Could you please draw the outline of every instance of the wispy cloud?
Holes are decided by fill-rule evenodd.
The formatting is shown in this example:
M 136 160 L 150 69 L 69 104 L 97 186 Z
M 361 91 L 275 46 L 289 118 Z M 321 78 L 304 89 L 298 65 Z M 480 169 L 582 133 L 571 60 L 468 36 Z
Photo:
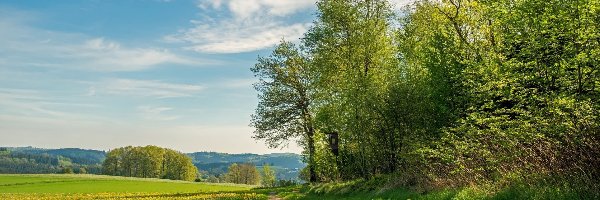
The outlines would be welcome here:
M 143 118 L 147 120 L 160 121 L 169 121 L 174 120 L 180 118 L 179 116 L 169 115 L 168 115 L 164 113 L 172 110 L 174 109 L 169 107 L 143 106 L 139 106 L 137 109 L 140 113 L 142 117 Z
M 0 62 L 1 67 L 27 67 L 31 66 L 42 67 L 51 67 L 65 69 L 107 71 L 137 71 L 146 69 L 165 64 L 173 64 L 190 65 L 199 63 L 191 59 L 177 55 L 166 49 L 150 47 L 141 48 L 137 47 L 127 47 L 115 41 L 111 41 L 101 37 L 97 38 L 91 37 L 81 34 L 52 31 L 38 29 L 27 25 L 27 20 L 12 19 L 11 17 L 3 17 L 0 13 L 0 30 L 4 30 L 0 34 L 0 53 L 4 56 Z
M 90 60 L 85 66 L 91 66 L 97 70 L 108 71 L 134 71 L 146 69 L 157 65 L 170 63 L 179 64 L 191 64 L 195 63 L 191 61 L 176 55 L 165 49 L 151 48 L 124 48 L 119 43 L 105 40 L 104 38 L 95 38 L 87 40 L 78 48 L 76 47 L 73 49 L 81 53 L 71 54 L 75 57 Z
M 104 91 L 109 94 L 113 94 L 135 96 L 142 96 L 160 98 L 165 98 L 188 97 L 197 94 L 205 88 L 199 85 L 169 83 L 161 81 L 151 80 L 120 79 L 112 79 L 101 83 L 101 86 Z M 94 88 L 100 89 L 100 88 L 94 85 Z
M 285 16 L 314 7 L 314 1 L 280 0 L 208 0 L 199 2 L 199 8 L 203 10 L 216 10 L 220 11 L 225 9 L 229 12 L 229 16 L 218 18 L 206 16 L 199 20 L 192 20 L 192 28 L 181 30 L 177 33 L 165 37 L 166 41 L 188 43 L 186 49 L 204 53 L 233 53 L 248 52 L 262 49 L 270 47 L 276 44 L 283 38 L 293 41 L 298 40 L 308 28 L 310 24 L 306 22 L 287 22 Z
M 294 13 L 298 11 L 313 7 L 316 1 L 312 0 L 204 0 L 199 2 L 199 7 L 203 9 L 213 8 L 214 9 L 218 9 L 222 7 L 226 7 L 234 14 L 236 18 L 249 18 L 258 14 L 263 13 L 267 13 L 271 15 L 279 16 L 283 16 Z
M 10 113 L 16 116 L 38 116 L 54 118 L 71 119 L 75 119 L 84 117 L 84 114 L 67 111 L 71 109 L 63 109 L 67 107 L 71 108 L 76 107 L 94 107 L 97 105 L 71 102 L 66 101 L 63 99 L 51 98 L 49 95 L 36 90 L 2 88 L 1 88 L 0 89 L 0 109 L 1 113 Z
M 222 80 L 216 83 L 211 84 L 211 88 L 228 89 L 245 89 L 252 88 L 254 83 L 258 80 L 257 79 L 251 78 L 245 78 L 243 79 L 228 79 Z

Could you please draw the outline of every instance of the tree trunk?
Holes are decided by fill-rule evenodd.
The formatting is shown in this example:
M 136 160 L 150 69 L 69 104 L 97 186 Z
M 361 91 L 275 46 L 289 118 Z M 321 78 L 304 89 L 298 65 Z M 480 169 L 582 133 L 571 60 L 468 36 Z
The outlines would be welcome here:
M 309 127 L 308 134 L 307 133 L 308 139 L 309 159 L 309 165 L 308 163 L 309 169 L 310 177 L 309 181 L 312 183 L 317 182 L 317 178 L 315 170 L 314 159 L 315 153 L 314 134 L 314 129 L 311 127 Z

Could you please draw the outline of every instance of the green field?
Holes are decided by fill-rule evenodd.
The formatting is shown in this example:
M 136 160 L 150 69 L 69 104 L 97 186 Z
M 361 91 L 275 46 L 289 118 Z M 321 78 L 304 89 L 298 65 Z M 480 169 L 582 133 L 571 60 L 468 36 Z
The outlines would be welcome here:
M 93 175 L 44 175 L 0 175 L 0 199 L 38 199 L 42 198 L 49 199 L 111 199 L 115 198 L 122 199 L 132 198 L 165 199 L 179 198 L 184 199 L 263 199 L 267 197 L 251 193 L 252 186 L 243 185 L 225 184 L 194 183 L 192 182 L 152 179 L 120 177 Z

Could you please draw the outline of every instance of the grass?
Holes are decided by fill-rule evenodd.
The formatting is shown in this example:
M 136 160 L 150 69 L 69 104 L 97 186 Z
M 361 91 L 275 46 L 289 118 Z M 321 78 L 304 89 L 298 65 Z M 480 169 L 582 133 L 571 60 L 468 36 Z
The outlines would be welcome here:
M 359 180 L 340 183 L 329 183 L 278 188 L 255 188 L 245 185 L 197 183 L 156 179 L 149 179 L 91 175 L 0 175 L 0 199 L 46 199 L 50 200 L 67 199 L 178 199 L 265 200 L 275 195 L 283 199 L 301 200 L 322 199 L 348 199 L 352 200 L 373 199 L 381 200 L 388 199 L 435 200 L 486 199 L 490 200 L 531 199 L 600 199 L 596 196 L 583 192 L 575 187 L 544 184 L 528 185 L 515 183 L 511 185 L 500 187 L 492 184 L 423 192 L 417 192 L 412 190 L 401 188 L 386 187 L 390 180 L 385 177 L 372 179 L 367 181 Z
M 329 183 L 272 189 L 277 192 L 278 196 L 283 199 L 311 200 L 314 199 L 347 199 L 351 200 L 372 199 L 377 200 L 392 199 L 431 200 L 467 200 L 471 199 L 498 200 L 525 199 L 533 199 L 537 200 L 546 199 L 566 200 L 577 199 L 600 199 L 597 193 L 584 190 L 577 186 L 561 185 L 554 185 L 545 183 L 529 184 L 514 183 L 506 186 L 501 186 L 493 184 L 470 186 L 461 188 L 449 189 L 443 189 L 425 192 L 418 192 L 403 188 L 396 188 L 386 187 L 385 181 L 379 180 L 375 179 L 367 181 L 360 180 L 340 183 Z M 258 189 L 253 189 L 259 193 Z
M 51 200 L 74 199 L 146 199 L 150 200 L 157 199 L 209 199 L 232 200 L 264 200 L 268 199 L 267 194 L 258 194 L 251 191 L 254 186 L 231 184 L 223 184 L 201 183 L 156 179 L 133 178 L 95 175 L 68 175 L 39 174 L 35 175 L 0 175 L 0 199 L 42 199 Z
M 242 191 L 250 190 L 253 187 L 244 185 L 222 184 L 196 183 L 190 182 L 155 179 L 131 178 L 94 175 L 0 175 L 0 193 L 87 193 L 133 193 L 150 192 L 173 193 L 223 192 Z

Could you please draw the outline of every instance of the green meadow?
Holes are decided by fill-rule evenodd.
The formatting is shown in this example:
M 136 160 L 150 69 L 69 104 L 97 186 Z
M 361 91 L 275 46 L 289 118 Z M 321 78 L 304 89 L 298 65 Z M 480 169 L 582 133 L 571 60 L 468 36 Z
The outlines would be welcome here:
M 257 188 L 253 186 L 234 184 L 221 184 L 201 183 L 155 179 L 121 177 L 97 175 L 75 175 L 38 174 L 34 175 L 0 175 L 0 199 L 45 199 L 49 200 L 70 199 L 202 199 L 237 200 L 296 199 L 300 200 L 325 199 L 406 199 L 439 200 L 466 199 L 487 199 L 492 200 L 525 199 L 594 199 L 594 196 L 570 187 L 561 187 L 549 185 L 527 186 L 519 184 L 507 187 L 495 187 L 494 185 L 478 186 L 422 192 L 418 192 L 407 189 L 397 188 L 383 189 L 387 183 L 380 178 L 364 181 L 355 181 L 339 183 L 328 183 L 294 186 L 279 188 Z
M 251 193 L 252 186 L 231 184 L 221 184 L 199 183 L 190 182 L 155 179 L 120 177 L 96 175 L 73 175 L 38 174 L 34 175 L 0 175 L 0 199 L 141 199 L 139 198 L 148 199 L 267 199 L 266 195 L 258 194 Z
M 105 193 L 109 192 L 122 193 L 156 192 L 173 193 L 215 192 L 221 192 L 242 191 L 251 189 L 251 186 L 228 184 L 213 184 L 153 179 L 105 176 L 97 175 L 0 175 L 0 193 Z

